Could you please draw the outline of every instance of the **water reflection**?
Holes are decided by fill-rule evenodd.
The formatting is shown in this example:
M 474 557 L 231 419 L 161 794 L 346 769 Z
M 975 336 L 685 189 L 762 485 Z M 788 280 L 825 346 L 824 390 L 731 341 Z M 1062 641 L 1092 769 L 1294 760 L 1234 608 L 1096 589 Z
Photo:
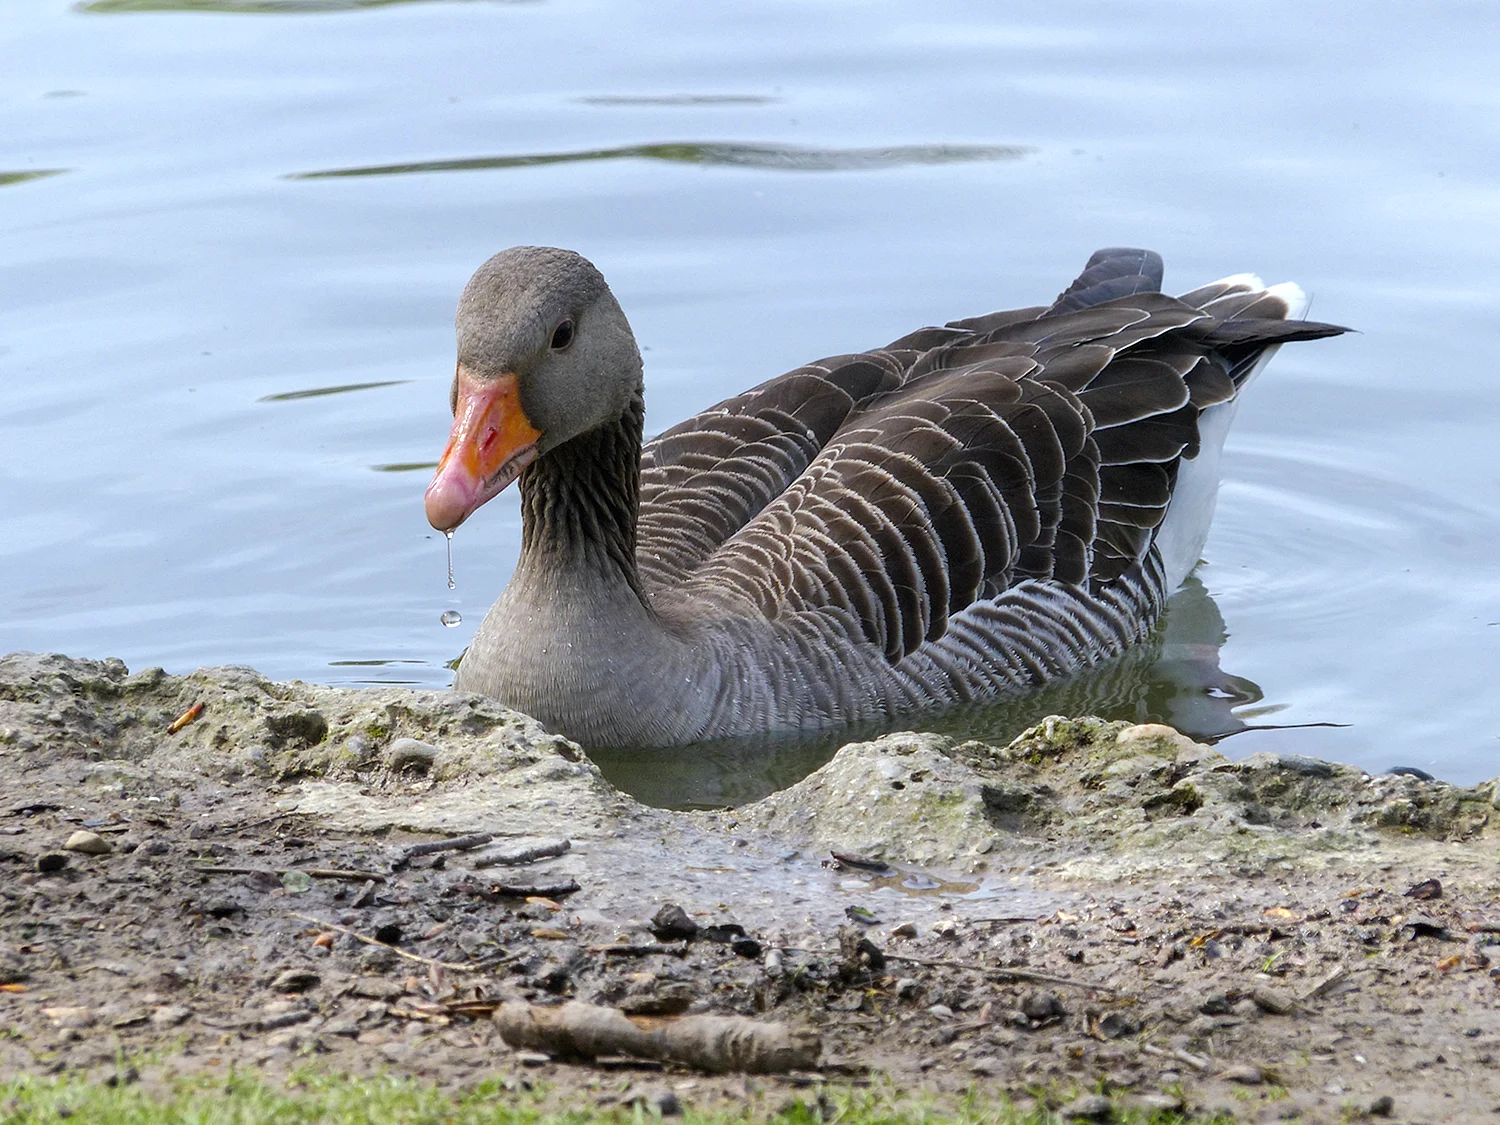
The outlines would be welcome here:
M 775 103 L 782 99 L 768 96 L 723 94 L 713 95 L 682 94 L 678 95 L 608 95 L 586 96 L 574 99 L 577 103 L 598 106 L 713 106 L 736 105 L 763 105 Z
M 910 165 L 930 165 L 1018 159 L 1035 151 L 1027 146 L 918 144 L 863 148 L 815 148 L 791 145 L 706 142 L 669 142 L 561 152 L 484 157 L 366 166 L 287 174 L 286 179 L 302 180 L 529 167 L 554 164 L 625 159 L 641 159 L 691 164 L 748 167 L 767 170 L 816 172 L 873 170 Z
M 75 11 L 97 14 L 176 11 L 236 14 L 289 14 L 332 13 L 370 9 L 403 4 L 434 2 L 452 2 L 452 0 L 84 0 L 73 7 Z M 530 3 L 536 0 L 489 0 L 489 2 Z
M 916 729 L 1004 744 L 1044 716 L 1096 714 L 1108 719 L 1166 723 L 1199 740 L 1213 742 L 1248 728 L 1245 709 L 1264 698 L 1257 684 L 1219 668 L 1219 652 L 1227 637 L 1224 620 L 1210 594 L 1194 577 L 1170 601 L 1162 622 L 1149 641 L 1099 668 L 1016 701 L 962 709 L 908 721 L 896 729 Z M 683 748 L 620 751 L 589 748 L 589 754 L 612 783 L 647 804 L 670 808 L 708 808 L 734 806 L 753 801 L 796 782 L 829 760 L 840 746 L 891 729 L 872 724 L 815 735 L 730 739 Z
M 411 380 L 386 380 L 345 384 L 283 392 L 261 397 L 258 402 L 277 402 L 290 401 L 399 385 L 409 382 Z
M 63 174 L 69 169 L 41 169 L 36 170 L 5 172 L 0 172 L 0 186 L 7 186 Z

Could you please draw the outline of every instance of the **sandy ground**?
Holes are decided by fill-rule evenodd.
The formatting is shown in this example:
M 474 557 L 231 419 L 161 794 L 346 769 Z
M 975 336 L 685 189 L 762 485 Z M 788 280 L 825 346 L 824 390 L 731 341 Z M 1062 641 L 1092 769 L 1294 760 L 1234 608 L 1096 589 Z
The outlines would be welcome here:
M 111 664 L 25 656 L 0 661 L 0 1074 L 81 1072 L 112 1078 L 122 1048 L 141 1080 L 239 1066 L 280 1076 L 307 1065 L 348 1073 L 396 1072 L 457 1088 L 490 1077 L 549 1088 L 560 1105 L 749 1105 L 771 1110 L 849 1082 L 947 1097 L 967 1092 L 1046 1100 L 1078 1117 L 1105 1117 L 1109 1103 L 1227 1111 L 1244 1120 L 1475 1122 L 1500 1115 L 1500 958 L 1495 785 L 1466 789 L 1281 756 L 1232 762 L 1163 728 L 1052 721 L 1003 748 L 902 734 L 852 746 L 799 786 L 732 813 L 675 814 L 642 808 L 609 787 L 575 747 L 488 703 L 444 693 L 356 692 L 271 683 L 238 668 L 174 678 Z M 781 1075 L 719 1075 L 616 1057 L 582 1063 L 507 1047 L 490 1016 L 508 999 L 550 1005 L 572 998 L 639 1014 L 712 1013 L 787 1024 L 822 1037 L 822 1064 Z M 491 838 L 464 849 L 413 849 L 476 832 Z M 167 729 L 196 702 L 205 705 L 193 721 Z

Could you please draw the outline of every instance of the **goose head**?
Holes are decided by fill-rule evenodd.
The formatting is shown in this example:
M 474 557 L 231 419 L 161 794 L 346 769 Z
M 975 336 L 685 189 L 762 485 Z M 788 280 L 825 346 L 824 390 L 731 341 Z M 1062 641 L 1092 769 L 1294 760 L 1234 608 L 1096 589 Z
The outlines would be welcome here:
M 642 366 L 638 347 L 626 318 L 598 270 L 581 255 L 557 248 L 517 247 L 496 254 L 478 269 L 462 292 L 456 316 L 457 364 L 451 397 L 454 419 L 450 437 L 425 496 L 425 511 L 432 527 L 447 533 L 518 478 L 524 468 L 556 447 L 591 431 L 619 424 L 633 398 L 641 394 Z

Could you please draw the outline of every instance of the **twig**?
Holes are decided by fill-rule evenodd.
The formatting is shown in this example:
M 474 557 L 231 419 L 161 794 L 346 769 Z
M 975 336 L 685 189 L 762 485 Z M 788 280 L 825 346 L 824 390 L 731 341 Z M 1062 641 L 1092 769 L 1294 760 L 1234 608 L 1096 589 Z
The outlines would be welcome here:
M 913 957 L 908 955 L 886 952 L 887 959 L 936 968 L 953 968 L 982 973 L 990 977 L 1048 984 L 1109 993 L 1117 993 L 1118 989 L 1105 985 L 1063 977 L 1017 969 L 994 967 L 971 962 Z
M 309 922 L 326 929 L 344 934 L 366 944 L 387 949 L 401 957 L 417 962 L 446 969 L 469 972 L 480 971 L 479 967 L 466 964 L 450 963 L 412 953 L 385 942 L 368 937 L 350 929 L 304 914 L 289 912 L 287 917 Z
M 534 845 L 507 850 L 497 850 L 479 854 L 473 858 L 473 867 L 478 868 L 499 865 L 511 866 L 529 863 L 539 860 L 563 855 L 571 849 L 571 841 L 566 839 L 539 842 Z
M 648 943 L 634 944 L 622 943 L 593 945 L 589 947 L 589 951 L 614 956 L 647 956 L 659 954 L 682 956 L 688 952 L 689 943 L 685 941 L 680 943 Z
M 413 844 L 403 850 L 403 859 L 409 859 L 446 851 L 467 850 L 487 844 L 493 840 L 493 833 L 475 833 L 442 840 Z
M 1211 1061 L 1192 1054 L 1184 1050 L 1178 1049 L 1168 1051 L 1150 1044 L 1139 1044 L 1140 1051 L 1151 1056 L 1184 1062 L 1198 1070 L 1205 1071 L 1211 1068 Z
M 379 873 L 348 869 L 328 868 L 264 868 L 212 865 L 199 865 L 192 869 L 204 874 L 237 875 L 273 874 L 281 877 L 292 871 L 299 871 L 313 878 L 384 882 L 386 877 Z
M 580 890 L 581 886 L 576 880 L 569 879 L 555 883 L 535 884 L 517 884 L 497 883 L 491 884 L 486 888 L 476 888 L 476 893 L 485 898 L 557 898 L 572 894 Z

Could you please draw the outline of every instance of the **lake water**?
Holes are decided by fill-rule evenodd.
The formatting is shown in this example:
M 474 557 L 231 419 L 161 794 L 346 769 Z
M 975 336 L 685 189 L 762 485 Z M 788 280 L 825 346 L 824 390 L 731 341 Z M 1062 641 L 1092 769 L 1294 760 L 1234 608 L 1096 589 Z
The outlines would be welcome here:
M 878 345 L 918 325 L 1051 299 L 1099 245 L 1149 245 L 1165 254 L 1171 290 L 1247 269 L 1306 287 L 1315 317 L 1360 328 L 1361 335 L 1285 348 L 1247 398 L 1229 442 L 1219 513 L 1196 584 L 1177 603 L 1161 647 L 1082 699 L 1114 714 L 1167 717 L 1203 735 L 1244 729 L 1222 744 L 1230 754 L 1283 749 L 1381 768 L 1408 764 L 1460 782 L 1500 774 L 1500 457 L 1500 17 L 1491 5 L 1444 3 L 771 3 L 750 5 L 259 0 L 37 0 L 4 4 L 0 44 L 0 646 L 124 658 L 132 667 L 248 663 L 279 679 L 438 686 L 509 573 L 519 540 L 515 492 L 493 503 L 456 536 L 457 592 L 446 590 L 443 540 L 424 523 L 420 497 L 446 434 L 454 300 L 474 266 L 505 245 L 541 242 L 580 249 L 604 269 L 644 345 L 651 430 L 806 359 Z M 649 799 L 709 803 L 753 796 L 813 765 L 822 750 L 738 749 L 606 764 Z M 1056 697 L 974 720 L 974 730 L 1009 729 L 1058 704 Z

